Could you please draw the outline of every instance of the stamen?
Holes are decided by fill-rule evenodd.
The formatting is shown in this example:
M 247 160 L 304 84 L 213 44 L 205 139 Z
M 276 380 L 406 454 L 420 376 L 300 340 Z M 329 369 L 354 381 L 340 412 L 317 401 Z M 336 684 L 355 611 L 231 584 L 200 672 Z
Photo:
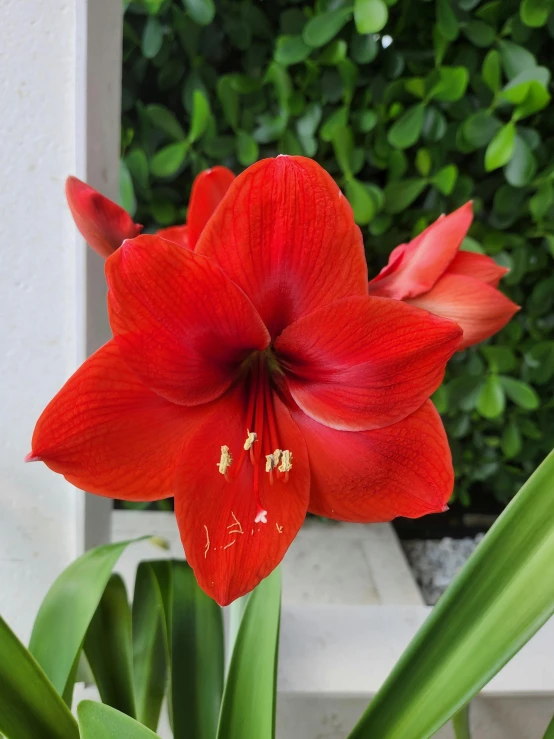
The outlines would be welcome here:
M 255 432 L 251 432 L 247 429 L 247 438 L 245 442 L 243 447 L 245 451 L 249 451 L 252 447 L 252 446 L 257 440 L 257 435 Z
M 292 458 L 293 460 L 292 453 L 288 450 L 282 450 L 282 456 L 281 463 L 278 469 L 280 472 L 287 473 L 292 469 Z
M 226 476 L 228 468 L 232 465 L 233 458 L 227 445 L 223 445 L 221 448 L 221 455 L 219 463 L 217 465 L 220 473 Z
M 267 511 L 262 509 L 260 509 L 257 514 L 255 518 L 255 523 L 267 523 Z

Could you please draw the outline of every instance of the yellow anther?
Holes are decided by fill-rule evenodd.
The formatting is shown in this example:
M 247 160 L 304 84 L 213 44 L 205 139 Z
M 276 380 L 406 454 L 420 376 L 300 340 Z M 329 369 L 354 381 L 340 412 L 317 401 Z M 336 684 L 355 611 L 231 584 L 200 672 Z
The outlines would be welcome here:
M 244 443 L 244 450 L 248 451 L 248 449 L 249 451 L 256 440 L 257 442 L 257 434 L 254 432 L 250 432 L 248 429 L 247 434 L 247 438 L 245 442 Z
M 272 454 L 266 455 L 266 472 L 270 473 L 276 468 L 280 461 L 283 453 L 281 449 L 276 449 Z
M 279 471 L 285 473 L 289 472 L 292 468 L 292 458 L 293 460 L 292 453 L 288 450 L 282 450 L 281 463 L 278 468 Z
M 219 472 L 224 475 L 226 474 L 228 469 L 232 465 L 233 458 L 227 445 L 223 445 L 221 448 L 221 456 L 218 465 Z

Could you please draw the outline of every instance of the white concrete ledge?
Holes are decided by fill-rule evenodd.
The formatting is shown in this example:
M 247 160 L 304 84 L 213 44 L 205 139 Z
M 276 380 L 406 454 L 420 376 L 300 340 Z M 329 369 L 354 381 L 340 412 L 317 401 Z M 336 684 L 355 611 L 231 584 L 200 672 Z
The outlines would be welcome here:
M 283 608 L 281 634 L 279 680 L 279 690 L 285 693 L 361 697 L 367 699 L 375 694 L 394 665 L 431 610 L 424 606 L 387 606 L 290 605 Z M 482 695 L 489 697 L 531 696 L 554 695 L 554 621 L 550 620 L 537 634 L 482 691 Z

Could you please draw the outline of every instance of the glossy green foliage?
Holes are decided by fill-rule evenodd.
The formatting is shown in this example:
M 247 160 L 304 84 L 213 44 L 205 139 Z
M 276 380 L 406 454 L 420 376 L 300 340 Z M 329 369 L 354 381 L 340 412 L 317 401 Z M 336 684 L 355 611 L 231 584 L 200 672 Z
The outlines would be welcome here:
M 236 0 L 214 4 L 205 0 L 135 0 L 128 5 L 125 18 L 123 82 L 123 160 L 134 187 L 130 190 L 125 176 L 125 202 L 136 209 L 136 219 L 151 229 L 184 221 L 192 176 L 217 162 L 239 171 L 259 158 L 283 152 L 315 157 L 337 180 L 351 202 L 365 239 L 370 275 L 376 275 L 393 247 L 418 233 L 435 218 L 473 198 L 477 217 L 465 247 L 489 254 L 511 270 L 502 286 L 524 309 L 489 345 L 463 352 L 451 362 L 439 403 L 454 451 L 458 496 L 467 502 L 470 490 L 508 500 L 554 443 L 554 260 L 554 215 L 551 116 L 549 110 L 554 23 L 551 2 L 540 0 L 451 0 L 403 2 L 388 0 L 276 0 L 270 3 Z M 521 392 L 511 393 L 501 376 L 517 380 Z
M 233 647 L 222 704 L 217 739 L 274 739 L 277 680 L 277 672 L 281 595 L 281 576 L 278 568 L 271 575 L 261 582 L 248 598 Z
M 0 734 L 5 735 L 6 739 L 71 739 L 78 739 L 79 734 L 76 723 L 68 708 L 34 658 L 18 639 L 5 622 L 0 618 Z
M 224 670 L 224 652 L 222 612 L 218 605 L 200 589 L 190 566 L 183 561 L 174 560 L 171 564 L 172 585 L 170 600 L 171 700 L 173 718 L 173 730 L 175 739 L 215 739 L 223 690 Z
M 82 701 L 78 707 L 78 716 L 81 739 L 160 739 L 160 737 L 125 714 L 118 711 L 111 707 L 91 701 Z
M 41 605 L 34 624 L 29 646 L 29 650 L 40 665 L 60 695 L 70 704 L 73 684 L 80 654 L 87 631 L 102 597 L 114 567 L 124 550 L 131 542 L 122 542 L 98 547 L 85 553 L 64 570 L 52 585 Z M 83 588 L 81 583 L 86 583 L 87 587 Z

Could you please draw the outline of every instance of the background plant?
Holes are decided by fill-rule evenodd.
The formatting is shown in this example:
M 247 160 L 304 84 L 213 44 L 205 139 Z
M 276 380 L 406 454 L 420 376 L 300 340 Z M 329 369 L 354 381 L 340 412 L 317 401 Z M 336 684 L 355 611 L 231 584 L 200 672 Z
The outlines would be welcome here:
M 319 0 L 315 3 L 296 0 L 138 0 L 127 5 L 124 35 L 122 200 L 140 222 L 157 227 L 183 221 L 192 177 L 204 167 L 221 162 L 237 172 L 260 158 L 281 152 L 315 157 L 336 179 L 348 196 L 363 232 L 371 275 L 380 270 L 393 246 L 410 238 L 439 216 L 473 197 L 477 219 L 463 248 L 487 253 L 511 270 L 503 285 L 510 296 L 524 308 L 493 341 L 460 354 L 451 362 L 445 383 L 435 398 L 447 426 L 454 453 L 458 496 L 465 502 L 482 488 L 507 501 L 554 443 L 554 273 L 553 141 L 549 106 L 554 28 L 553 0 Z

